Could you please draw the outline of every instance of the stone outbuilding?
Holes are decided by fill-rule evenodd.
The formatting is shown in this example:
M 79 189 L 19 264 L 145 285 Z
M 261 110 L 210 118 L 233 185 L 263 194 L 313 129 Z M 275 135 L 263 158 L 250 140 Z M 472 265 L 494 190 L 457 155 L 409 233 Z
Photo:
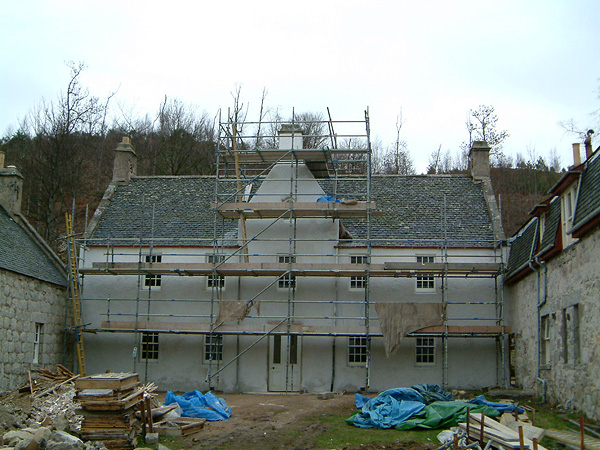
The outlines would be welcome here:
M 37 233 L 20 212 L 23 178 L 15 167 L 4 168 L 4 155 L 0 153 L 0 374 L 0 391 L 11 390 L 23 384 L 27 379 L 27 370 L 65 362 L 66 291 L 67 281 L 64 267 L 56 255 Z
M 513 355 L 512 366 L 516 385 L 528 389 L 535 389 L 546 400 L 583 411 L 589 418 L 600 419 L 600 379 L 598 375 L 600 368 L 600 266 L 600 148 L 592 152 L 591 143 L 586 142 L 586 160 L 581 163 L 579 144 L 574 144 L 574 163 L 550 191 L 550 196 L 531 211 L 531 218 L 512 239 L 507 274 L 507 293 L 510 297 Z

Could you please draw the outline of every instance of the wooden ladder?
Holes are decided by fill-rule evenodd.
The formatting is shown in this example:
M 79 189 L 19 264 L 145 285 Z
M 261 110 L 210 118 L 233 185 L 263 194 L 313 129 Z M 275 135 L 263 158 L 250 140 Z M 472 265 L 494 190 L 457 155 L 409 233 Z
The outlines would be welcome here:
M 73 226 L 71 214 L 65 213 L 66 223 L 66 228 L 68 247 L 69 273 L 70 291 L 73 307 L 73 327 L 75 331 L 77 358 L 79 373 L 82 377 L 86 375 L 86 370 L 84 346 L 82 334 L 83 327 L 81 318 L 80 297 L 79 280 L 77 256 L 75 245 Z

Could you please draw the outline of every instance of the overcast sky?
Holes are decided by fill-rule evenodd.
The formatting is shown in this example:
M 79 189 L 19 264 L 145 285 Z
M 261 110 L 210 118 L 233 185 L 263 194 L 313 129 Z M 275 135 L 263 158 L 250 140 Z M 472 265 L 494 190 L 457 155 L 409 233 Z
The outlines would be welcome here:
M 387 145 L 395 140 L 395 121 L 401 110 L 405 122 L 401 134 L 419 171 L 424 171 L 430 153 L 439 147 L 455 152 L 466 138 L 465 123 L 468 110 L 482 104 L 495 106 L 500 128 L 511 133 L 504 147 L 508 154 L 535 152 L 545 157 L 555 147 L 564 166 L 572 162 L 571 143 L 577 139 L 557 126 L 559 121 L 574 119 L 582 129 L 599 125 L 592 113 L 600 108 L 599 90 L 600 82 L 600 1 L 559 0 L 327 1 L 162 1 L 4 0 L 0 2 L 0 132 L 2 136 L 43 98 L 54 100 L 64 90 L 70 74 L 65 61 L 83 62 L 88 66 L 80 78 L 93 94 L 102 97 L 117 89 L 116 102 L 141 114 L 154 114 L 165 95 L 194 105 L 212 115 L 231 104 L 231 92 L 241 84 L 243 100 L 250 104 L 249 119 L 257 119 L 263 86 L 268 90 L 267 105 L 280 108 L 285 117 L 294 110 L 324 112 L 329 106 L 334 120 L 363 118 L 363 111 L 369 106 L 372 135 Z

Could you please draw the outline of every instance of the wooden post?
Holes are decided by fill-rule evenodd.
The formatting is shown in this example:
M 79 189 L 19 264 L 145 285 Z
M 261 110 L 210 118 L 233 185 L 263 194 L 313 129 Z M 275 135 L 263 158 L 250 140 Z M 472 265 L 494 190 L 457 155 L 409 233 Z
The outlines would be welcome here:
M 232 126 L 233 141 L 234 155 L 235 167 L 237 183 L 238 195 L 237 202 L 243 202 L 243 196 L 241 180 L 241 175 L 240 171 L 238 150 L 237 137 L 237 125 L 235 122 Z M 244 214 L 240 212 L 240 223 L 242 235 L 243 244 L 247 243 L 247 239 L 246 220 Z M 247 244 L 242 253 L 244 256 L 244 262 L 247 263 L 249 262 L 248 249 Z
M 150 399 L 149 397 L 144 399 L 144 404 L 146 408 L 147 412 L 147 420 L 150 434 L 151 433 L 153 433 L 153 424 L 152 411 Z
M 537 438 L 533 438 L 532 440 L 533 446 L 533 450 L 538 450 L 538 442 Z
M 470 434 L 470 407 L 467 407 L 466 427 L 466 433 L 467 435 L 466 440 L 467 444 L 469 442 Z
M 483 450 L 484 446 L 484 440 L 483 442 L 484 436 L 484 427 L 485 415 L 482 411 L 481 416 L 480 437 L 479 442 L 480 442 L 480 446 Z
M 584 417 L 582 416 L 580 416 L 580 428 L 581 450 L 585 450 L 584 433 Z
M 459 450 L 459 446 L 458 435 L 456 434 L 454 434 L 454 450 Z
M 143 402 L 142 400 L 142 402 L 138 404 L 140 411 L 142 426 L 142 435 L 145 436 L 146 434 L 146 421 L 145 406 Z
M 525 450 L 524 439 L 523 432 L 523 428 L 524 427 L 520 426 L 518 427 L 519 435 L 520 450 Z

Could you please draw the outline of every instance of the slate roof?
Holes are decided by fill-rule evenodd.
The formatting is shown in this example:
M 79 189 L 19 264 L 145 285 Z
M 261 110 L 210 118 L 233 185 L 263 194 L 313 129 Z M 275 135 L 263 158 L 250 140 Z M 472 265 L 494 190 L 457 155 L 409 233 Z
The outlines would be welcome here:
M 560 197 L 555 197 L 551 202 L 548 210 L 546 214 L 546 219 L 539 253 L 542 254 L 554 247 L 556 244 L 558 233 L 560 229 L 561 213 L 561 204 Z
M 128 184 L 117 187 L 106 210 L 93 233 L 95 239 L 114 239 L 127 240 L 122 243 L 134 243 L 140 239 L 153 238 L 157 244 L 161 243 L 160 239 L 163 238 L 172 244 L 174 239 L 179 239 L 179 245 L 206 245 L 211 246 L 214 235 L 214 220 L 210 205 L 214 201 L 215 189 L 215 177 L 199 176 L 161 176 L 157 177 L 133 177 Z M 229 235 L 237 236 L 237 223 L 229 220 L 223 223 L 218 221 L 219 226 L 223 225 L 225 229 L 220 229 L 218 236 Z
M 373 217 L 371 223 L 372 245 L 439 246 L 447 239 L 448 246 L 469 247 L 488 247 L 493 245 L 494 237 L 490 217 L 481 184 L 468 176 L 429 175 L 425 176 L 373 176 L 371 184 L 372 198 L 377 204 L 377 209 L 385 212 L 384 217 Z M 212 244 L 214 222 L 210 204 L 214 200 L 215 177 L 191 177 L 135 177 L 126 185 L 119 185 L 93 233 L 93 238 L 131 239 L 150 238 L 181 239 L 181 244 Z M 366 220 L 361 218 L 345 218 L 343 223 L 356 239 L 366 238 Z M 365 181 L 340 179 L 337 183 L 337 193 L 365 192 Z M 223 228 L 218 234 L 224 233 L 227 239 L 234 239 L 237 234 L 237 220 L 222 221 Z M 319 180 L 326 194 L 333 193 L 333 183 L 329 180 Z M 233 181 L 231 193 L 236 189 Z
M 449 247 L 489 247 L 494 245 L 494 236 L 490 214 L 484 195 L 482 185 L 466 175 L 430 175 L 408 176 L 381 175 L 372 177 L 371 186 L 371 197 L 376 203 L 377 210 L 385 213 L 382 217 L 371 217 L 371 242 L 373 246 L 383 245 L 424 247 L 441 245 L 445 242 Z M 366 224 L 364 220 L 352 218 L 343 220 L 344 225 L 355 237 L 364 239 L 367 235 Z M 346 181 L 342 179 L 338 181 L 338 188 L 341 192 L 354 190 L 347 185 L 358 181 Z
M 535 217 L 520 231 L 511 244 L 509 259 L 506 269 L 507 278 L 511 277 L 527 266 L 533 255 L 536 247 L 538 234 L 538 227 L 539 221 L 537 217 Z
M 576 230 L 600 213 L 600 152 L 597 150 L 593 156 L 585 163 L 584 169 L 581 178 L 579 191 L 573 224 L 573 229 Z
M 0 206 L 0 268 L 61 286 L 66 286 L 67 282 L 66 277 L 56 265 L 50 256 L 44 252 L 40 244 L 30 233 L 14 220 L 2 206 Z

